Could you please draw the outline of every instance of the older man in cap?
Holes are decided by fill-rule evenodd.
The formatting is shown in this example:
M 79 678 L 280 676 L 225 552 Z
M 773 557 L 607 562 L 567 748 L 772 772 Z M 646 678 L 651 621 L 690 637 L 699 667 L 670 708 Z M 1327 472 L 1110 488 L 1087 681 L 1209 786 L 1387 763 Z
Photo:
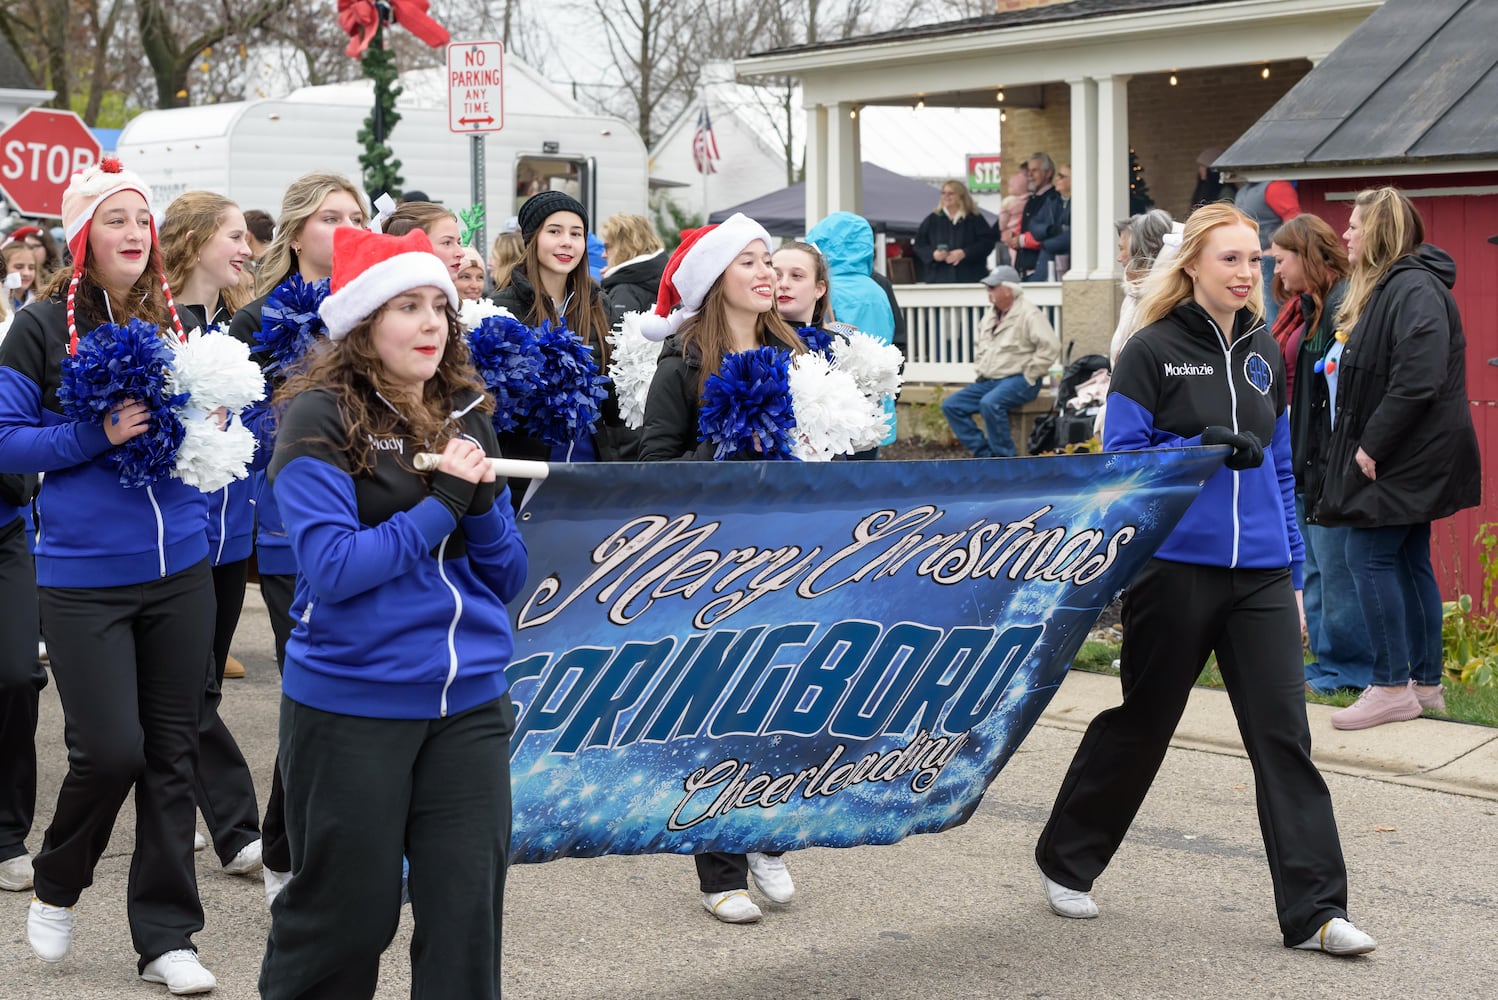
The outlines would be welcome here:
M 1059 339 L 1042 311 L 1024 296 L 1019 273 L 1011 266 L 1000 266 L 983 279 L 990 305 L 973 340 L 977 381 L 942 400 L 942 410 L 956 437 L 977 457 L 1007 457 L 1016 455 L 1008 414 L 1038 396 L 1040 381 L 1060 354 Z M 977 428 L 973 415 L 982 414 L 984 430 Z

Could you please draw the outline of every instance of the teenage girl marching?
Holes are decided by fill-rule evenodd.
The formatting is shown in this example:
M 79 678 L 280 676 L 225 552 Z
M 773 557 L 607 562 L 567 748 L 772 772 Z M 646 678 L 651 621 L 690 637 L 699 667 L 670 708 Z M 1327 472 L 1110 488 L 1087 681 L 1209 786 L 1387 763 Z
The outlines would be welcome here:
M 127 895 L 129 925 L 141 976 L 179 993 L 207 992 L 216 980 L 197 960 L 191 936 L 203 926 L 193 859 L 194 795 L 198 729 L 211 650 L 214 608 L 206 532 L 207 497 L 174 478 L 127 489 L 108 457 L 113 448 L 152 429 L 146 405 L 128 400 L 98 424 L 64 417 L 58 398 L 61 363 L 99 324 L 137 319 L 155 325 L 164 338 L 182 334 L 161 265 L 147 186 L 110 159 L 74 176 L 63 197 L 62 218 L 74 261 L 73 271 L 55 276 L 41 300 L 21 313 L 0 349 L 0 473 L 47 473 L 37 501 L 36 565 L 42 623 L 64 713 L 69 765 L 42 848 L 34 859 L 36 897 L 28 911 L 27 932 L 32 949 L 43 961 L 61 962 L 72 944 L 73 906 L 91 883 L 125 796 L 135 790 L 136 829 Z
M 279 744 L 293 877 L 277 899 L 260 980 L 263 999 L 373 997 L 382 953 L 397 931 L 401 906 L 399 881 L 370 875 L 396 871 L 406 854 L 413 915 L 411 995 L 482 1000 L 500 996 L 502 909 L 510 836 L 509 740 L 515 722 L 504 673 L 513 646 L 505 604 L 523 585 L 528 561 L 507 498 L 486 457 L 499 455 L 487 397 L 468 359 L 451 278 L 421 230 L 399 237 L 343 229 L 336 236 L 332 292 L 320 309 L 333 344 L 277 394 L 283 411 L 269 474 L 298 561 L 297 624 L 286 649 Z M 414 469 L 417 452 L 442 455 L 431 474 Z
M 654 313 L 643 316 L 641 326 L 647 338 L 666 341 L 646 401 L 640 449 L 640 461 L 712 460 L 715 446 L 710 442 L 698 443 L 700 402 L 707 378 L 719 371 L 726 355 L 770 345 L 795 354 L 805 351 L 804 343 L 775 311 L 777 282 L 771 259 L 769 234 L 756 222 L 738 213 L 720 225 L 701 228 L 679 246 L 666 267 Z M 718 920 L 732 924 L 759 921 L 762 912 L 746 892 L 751 871 L 760 892 L 776 903 L 790 902 L 795 887 L 781 857 L 764 853 L 734 854 L 715 852 L 695 856 L 703 906 Z
M 315 173 L 301 176 L 286 189 L 273 240 L 259 264 L 257 274 L 258 297 L 237 311 L 231 323 L 230 333 L 251 346 L 272 390 L 283 381 L 275 359 L 258 350 L 264 308 L 271 292 L 294 275 L 311 285 L 331 277 L 334 233 L 341 228 L 362 227 L 368 216 L 362 194 L 349 180 L 337 174 Z M 283 667 L 286 643 L 292 628 L 291 609 L 297 566 L 273 496 L 262 474 L 257 474 L 255 486 L 256 528 L 255 548 L 261 592 L 273 630 L 278 668 Z M 274 769 L 262 827 L 264 878 L 268 904 L 288 880 L 291 864 L 282 818 L 282 778 L 279 766 Z M 251 406 L 242 417 L 259 439 L 256 462 L 265 462 L 275 440 L 275 425 L 267 402 Z
M 262 849 L 254 782 L 236 740 L 220 717 L 221 689 L 231 645 L 243 604 L 253 539 L 253 479 L 247 476 L 209 495 L 208 539 L 216 610 L 212 653 L 213 669 L 202 720 L 196 793 L 214 848 L 226 872 L 236 875 L 253 875 L 261 870 Z M 240 279 L 250 254 L 243 214 L 234 202 L 213 192 L 193 191 L 177 197 L 168 207 L 160 236 L 168 285 L 176 289 L 175 300 L 185 325 L 202 331 L 215 326 L 226 328 L 247 297 Z

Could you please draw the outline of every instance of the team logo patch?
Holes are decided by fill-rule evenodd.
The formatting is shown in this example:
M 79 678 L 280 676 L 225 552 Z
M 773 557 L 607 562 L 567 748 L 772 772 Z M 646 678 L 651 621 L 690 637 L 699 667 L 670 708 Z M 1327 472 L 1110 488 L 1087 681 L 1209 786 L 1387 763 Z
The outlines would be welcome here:
M 1248 382 L 1263 395 L 1267 395 L 1273 383 L 1272 368 L 1265 358 L 1257 352 L 1249 353 L 1245 361 L 1245 376 Z

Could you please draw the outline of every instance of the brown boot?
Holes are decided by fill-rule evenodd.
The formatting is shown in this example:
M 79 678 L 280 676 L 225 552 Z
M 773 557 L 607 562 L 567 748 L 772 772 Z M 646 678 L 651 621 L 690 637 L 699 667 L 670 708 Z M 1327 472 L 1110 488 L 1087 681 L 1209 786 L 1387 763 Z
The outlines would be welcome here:
M 224 673 L 225 679 L 245 678 L 245 669 L 242 663 L 231 655 L 227 657 Z

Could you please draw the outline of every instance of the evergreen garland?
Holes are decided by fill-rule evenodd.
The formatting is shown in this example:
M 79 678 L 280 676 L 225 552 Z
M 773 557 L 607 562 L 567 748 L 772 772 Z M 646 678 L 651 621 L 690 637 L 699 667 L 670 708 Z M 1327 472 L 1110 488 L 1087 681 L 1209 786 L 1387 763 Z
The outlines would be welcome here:
M 397 193 L 403 190 L 404 182 L 400 174 L 401 162 L 394 157 L 388 138 L 401 117 L 394 108 L 403 89 L 396 83 L 398 76 L 393 52 L 385 48 L 384 35 L 387 25 L 382 23 L 361 58 L 362 73 L 374 81 L 374 107 L 357 136 L 364 149 L 359 158 L 364 188 L 368 191 Z M 382 126 L 382 136 L 376 141 L 376 118 Z

